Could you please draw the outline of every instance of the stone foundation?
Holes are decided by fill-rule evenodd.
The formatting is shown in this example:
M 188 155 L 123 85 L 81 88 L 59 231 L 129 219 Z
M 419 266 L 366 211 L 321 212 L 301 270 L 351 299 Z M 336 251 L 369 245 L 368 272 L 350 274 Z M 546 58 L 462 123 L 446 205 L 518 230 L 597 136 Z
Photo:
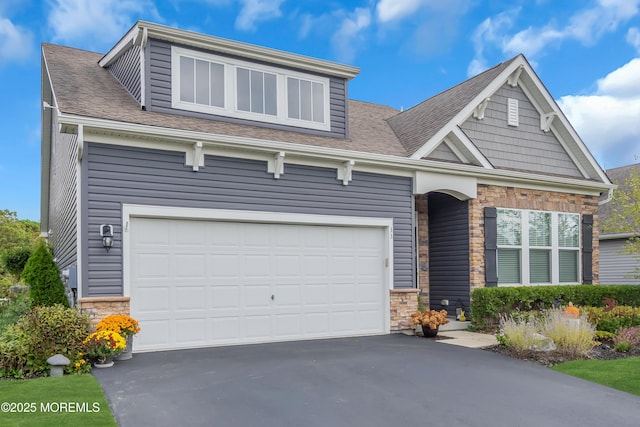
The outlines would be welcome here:
M 93 325 L 95 326 L 100 320 L 108 315 L 115 314 L 121 314 L 130 315 L 130 297 L 116 296 L 111 297 L 94 297 L 80 298 L 78 302 L 81 312 L 89 314 Z
M 390 313 L 391 323 L 390 328 L 391 332 L 396 332 L 411 329 L 415 329 L 410 318 L 411 314 L 417 311 L 418 307 L 418 296 L 420 292 L 418 289 L 395 289 L 390 291 Z

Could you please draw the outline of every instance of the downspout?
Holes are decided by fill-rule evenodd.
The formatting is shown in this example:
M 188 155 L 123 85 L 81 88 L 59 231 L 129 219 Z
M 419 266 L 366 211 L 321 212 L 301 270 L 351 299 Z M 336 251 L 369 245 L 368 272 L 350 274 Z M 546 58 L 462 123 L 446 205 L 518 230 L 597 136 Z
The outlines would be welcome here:
M 614 192 L 614 189 L 612 188 L 611 187 L 608 191 L 607 198 L 603 200 L 598 202 L 598 205 L 601 206 L 608 203 L 612 200 Z
M 82 124 L 79 124 L 77 130 L 77 148 L 76 179 L 76 238 L 76 246 L 77 250 L 76 255 L 76 302 L 82 297 L 83 279 L 84 272 L 82 267 L 83 265 L 83 257 L 84 253 L 83 246 L 83 237 L 84 233 L 82 212 L 83 212 L 82 185 L 82 163 L 84 148 L 84 128 Z
M 146 110 L 146 96 L 145 63 L 145 48 L 147 43 L 148 37 L 148 32 L 145 26 L 142 30 L 142 35 L 137 42 L 140 47 L 139 57 L 140 71 L 140 105 L 142 110 Z

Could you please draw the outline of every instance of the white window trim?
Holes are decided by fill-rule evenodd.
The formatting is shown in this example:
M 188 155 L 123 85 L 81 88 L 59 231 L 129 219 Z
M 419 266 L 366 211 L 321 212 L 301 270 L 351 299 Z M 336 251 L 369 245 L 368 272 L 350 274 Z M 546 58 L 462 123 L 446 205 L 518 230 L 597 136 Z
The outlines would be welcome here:
M 558 227 L 558 215 L 563 214 L 578 215 L 580 218 L 577 223 L 581 224 L 581 215 L 576 213 L 568 212 L 544 211 L 525 209 L 503 208 L 498 208 L 498 210 L 504 210 L 519 211 L 521 215 L 520 219 L 521 223 L 521 244 L 518 246 L 496 245 L 498 249 L 520 249 L 520 275 L 521 283 L 498 283 L 499 287 L 521 286 L 538 285 L 542 286 L 549 285 L 574 285 L 581 284 L 582 268 L 581 250 L 582 246 L 582 233 L 579 226 L 578 231 L 578 248 L 567 248 L 559 246 Z M 530 283 L 530 258 L 529 253 L 531 249 L 543 249 L 548 250 L 548 247 L 531 246 L 529 243 L 529 212 L 538 212 L 551 213 L 551 237 L 552 241 L 551 252 L 551 283 Z M 560 282 L 559 265 L 559 250 L 573 250 L 578 252 L 577 269 L 578 282 Z
M 269 66 L 187 49 L 175 46 L 171 47 L 171 102 L 172 108 L 188 111 L 192 111 L 250 120 L 325 131 L 330 131 L 330 79 L 317 76 L 289 70 L 285 70 Z M 221 64 L 224 66 L 225 89 L 225 108 L 186 102 L 180 100 L 180 56 L 185 56 Z M 237 76 L 236 71 L 237 67 L 276 75 L 277 95 L 277 116 L 243 111 L 237 109 Z M 292 119 L 288 117 L 287 86 L 286 77 L 293 77 L 299 79 L 322 84 L 324 95 L 324 123 L 300 119 Z

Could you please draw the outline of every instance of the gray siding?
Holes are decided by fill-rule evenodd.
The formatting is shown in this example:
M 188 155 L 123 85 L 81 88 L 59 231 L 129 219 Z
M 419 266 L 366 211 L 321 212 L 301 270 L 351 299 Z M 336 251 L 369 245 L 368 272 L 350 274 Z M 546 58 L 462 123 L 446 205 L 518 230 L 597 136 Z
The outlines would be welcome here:
M 441 143 L 436 149 L 431 152 L 427 159 L 434 160 L 441 160 L 458 163 L 463 163 L 451 149 L 445 144 Z
M 149 90 L 147 94 L 147 110 L 152 111 L 183 115 L 194 117 L 212 119 L 234 123 L 247 124 L 276 129 L 293 131 L 318 135 L 346 138 L 348 133 L 347 116 L 347 80 L 339 78 L 330 78 L 330 119 L 331 131 L 329 132 L 247 120 L 236 118 L 175 109 L 171 108 L 171 44 L 166 42 L 150 38 L 147 46 L 146 57 L 150 59 L 146 62 Z M 219 55 L 217 52 L 210 52 Z
M 449 305 L 446 309 L 450 315 L 456 315 L 456 307 L 459 302 L 465 307 L 465 311 L 469 314 L 470 292 L 469 237 L 469 222 L 468 201 L 461 201 L 450 196 L 438 193 L 430 193 L 428 199 L 429 247 L 429 286 L 430 304 L 432 309 L 439 309 L 443 308 L 440 304 L 442 299 L 449 299 Z
M 521 170 L 546 174 L 561 175 L 582 178 L 582 175 L 560 143 L 551 131 L 545 132 L 540 129 L 540 115 L 519 87 L 514 88 L 506 84 L 493 95 L 485 110 L 485 118 L 481 120 L 470 117 L 461 127 L 464 132 L 496 168 Z M 507 126 L 507 98 L 517 99 L 519 104 L 519 127 Z
M 125 88 L 138 102 L 141 102 L 141 77 L 140 60 L 139 56 L 140 52 L 140 46 L 133 46 L 114 63 L 109 67 L 109 71 Z
M 54 113 L 52 123 L 51 165 L 50 172 L 49 226 L 52 231 L 49 240 L 53 247 L 56 261 L 61 270 L 76 264 L 77 256 L 77 207 L 76 192 L 77 175 L 76 170 L 78 145 L 76 135 L 62 134 L 58 131 L 58 124 Z
M 394 287 L 399 288 L 415 288 L 414 250 L 412 216 L 413 208 L 412 182 L 410 178 L 355 172 L 349 186 L 344 186 L 336 178 L 336 170 L 287 164 L 283 175 L 277 180 L 267 173 L 267 162 L 261 161 L 205 156 L 205 167 L 196 172 L 184 165 L 184 153 L 168 151 L 120 147 L 100 144 L 88 143 L 86 147 L 87 181 L 87 212 L 86 216 L 88 236 L 83 236 L 88 247 L 83 287 L 83 296 L 122 295 L 122 240 L 121 207 L 123 203 L 218 209 L 247 210 L 272 212 L 394 218 Z M 98 232 L 99 224 L 114 224 L 115 243 L 109 254 L 103 249 Z
M 601 240 L 599 243 L 599 275 L 601 284 L 625 284 L 640 285 L 640 279 L 633 278 L 634 270 L 640 266 L 640 259 L 636 256 L 621 253 L 626 241 L 622 239 L 614 240 Z

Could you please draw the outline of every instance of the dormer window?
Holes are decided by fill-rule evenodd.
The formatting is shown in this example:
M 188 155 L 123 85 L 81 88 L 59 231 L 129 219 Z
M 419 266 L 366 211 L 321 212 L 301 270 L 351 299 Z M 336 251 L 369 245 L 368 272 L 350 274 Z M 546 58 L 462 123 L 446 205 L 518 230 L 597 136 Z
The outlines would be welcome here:
M 172 46 L 172 107 L 179 109 L 265 122 L 322 130 L 330 130 L 329 115 L 329 79 L 312 75 L 200 52 Z

